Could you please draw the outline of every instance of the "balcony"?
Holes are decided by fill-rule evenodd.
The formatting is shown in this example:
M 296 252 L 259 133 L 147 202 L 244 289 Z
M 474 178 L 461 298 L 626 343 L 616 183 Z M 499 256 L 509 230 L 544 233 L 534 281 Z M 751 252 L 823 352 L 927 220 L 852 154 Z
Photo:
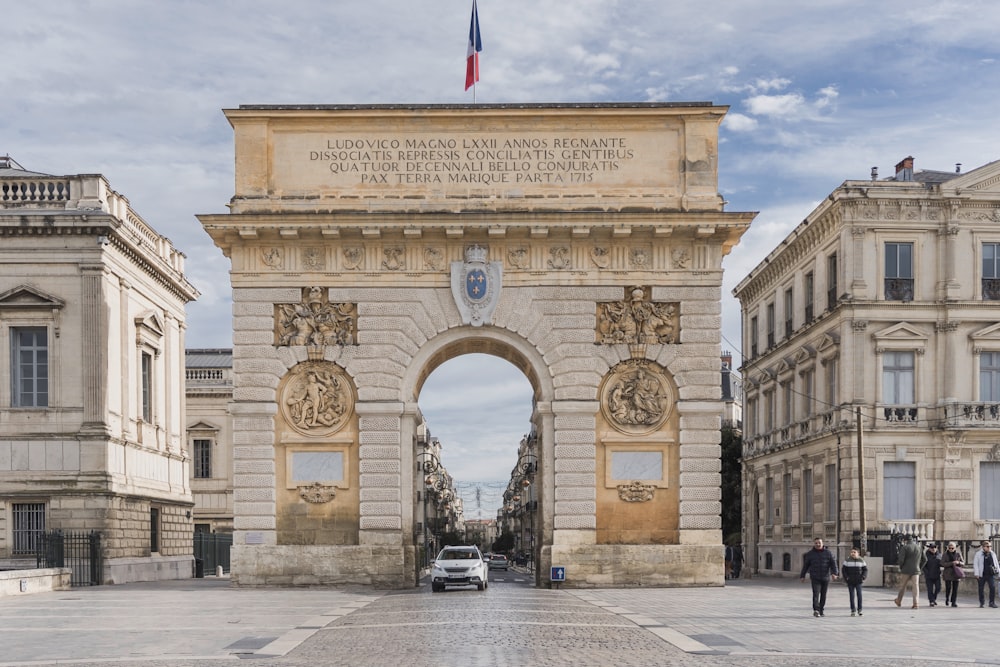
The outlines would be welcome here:
M 908 302 L 913 300 L 914 294 L 914 280 L 911 278 L 885 278 L 885 299 L 889 301 L 901 301 Z
M 943 428 L 948 429 L 989 428 L 1000 428 L 1000 403 L 986 402 L 961 402 L 942 406 L 943 414 Z
M 881 408 L 883 415 L 884 424 L 888 427 L 916 427 L 918 424 L 918 408 L 914 405 L 897 405 L 893 406 L 885 406 Z

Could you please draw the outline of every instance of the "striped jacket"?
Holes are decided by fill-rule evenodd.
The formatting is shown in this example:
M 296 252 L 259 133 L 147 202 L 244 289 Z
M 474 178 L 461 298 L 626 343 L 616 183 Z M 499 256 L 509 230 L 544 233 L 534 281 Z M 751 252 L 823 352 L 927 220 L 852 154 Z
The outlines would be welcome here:
M 868 570 L 866 563 L 862 557 L 855 558 L 849 557 L 842 563 L 842 573 L 844 581 L 850 585 L 856 585 L 860 584 L 867 578 Z

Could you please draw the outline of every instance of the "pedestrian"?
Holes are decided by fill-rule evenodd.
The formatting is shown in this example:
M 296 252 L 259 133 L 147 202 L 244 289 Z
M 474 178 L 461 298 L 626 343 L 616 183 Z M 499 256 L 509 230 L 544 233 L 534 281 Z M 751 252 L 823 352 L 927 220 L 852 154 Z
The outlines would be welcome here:
M 831 579 L 836 580 L 839 575 L 837 560 L 831 551 L 825 547 L 822 538 L 816 537 L 813 542 L 814 546 L 803 556 L 803 563 L 799 579 L 804 583 L 807 572 L 811 580 L 813 613 L 814 617 L 823 617 L 828 587 Z
M 739 579 L 741 573 L 744 556 L 742 550 L 741 542 L 737 541 L 737 543 L 733 545 L 732 564 L 732 579 Z
M 980 550 L 974 555 L 974 575 L 978 581 L 978 589 L 980 608 L 984 607 L 985 602 L 984 591 L 984 585 L 989 585 L 989 606 L 997 609 L 996 598 L 996 585 L 995 580 L 1000 572 L 1000 566 L 996 554 L 992 552 L 991 543 L 987 540 L 982 540 Z
M 955 542 L 949 542 L 941 558 L 942 578 L 945 584 L 945 606 L 957 607 L 957 594 L 961 579 L 965 577 L 964 570 L 964 562 L 960 552 L 957 550 Z
M 894 601 L 897 607 L 901 606 L 902 599 L 907 588 L 912 586 L 913 603 L 911 608 L 918 609 L 919 587 L 919 577 L 925 562 L 925 555 L 919 546 L 915 544 L 911 535 L 905 535 L 898 556 L 898 565 L 901 578 L 901 585 Z
M 862 616 L 862 586 L 867 577 L 868 571 L 867 564 L 861 556 L 858 548 L 852 548 L 848 558 L 843 562 L 841 570 L 843 578 L 848 587 L 851 609 L 851 616 Z
M 726 545 L 724 553 L 724 576 L 726 580 L 732 579 L 732 563 L 733 545 Z
M 929 606 L 933 607 L 937 606 L 937 598 L 941 588 L 941 559 L 939 555 L 936 543 L 932 542 L 927 545 L 927 549 L 925 555 L 926 562 L 923 569 L 927 591 L 928 602 Z

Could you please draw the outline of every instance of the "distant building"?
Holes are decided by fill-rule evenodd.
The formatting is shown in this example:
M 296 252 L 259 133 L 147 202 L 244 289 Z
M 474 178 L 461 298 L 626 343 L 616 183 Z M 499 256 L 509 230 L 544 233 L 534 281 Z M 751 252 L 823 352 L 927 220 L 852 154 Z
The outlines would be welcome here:
M 231 349 L 187 349 L 185 356 L 185 389 L 187 404 L 186 417 L 187 445 L 191 460 L 191 487 L 194 500 L 194 528 L 196 532 L 229 533 L 233 532 L 233 464 L 232 419 L 228 409 L 233 393 L 232 369 L 233 361 Z
M 0 345 L 4 350 L 0 357 L 0 561 L 5 567 L 34 566 L 36 548 L 44 532 L 59 530 L 101 533 L 101 584 L 192 576 L 192 499 L 188 476 L 189 457 L 185 441 L 183 388 L 185 305 L 200 295 L 184 276 L 184 256 L 132 209 L 127 199 L 112 189 L 105 177 L 95 174 L 56 176 L 26 171 L 8 157 L 0 157 Z
M 722 428 L 731 428 L 735 435 L 739 436 L 742 432 L 743 393 L 740 375 L 732 366 L 733 362 L 731 352 L 723 351 L 721 358 L 721 397 L 723 406 L 722 421 Z
M 1000 535 L 1000 223 L 1000 160 L 966 173 L 915 170 L 912 156 L 899 163 L 893 178 L 846 181 L 831 193 L 733 290 L 742 307 L 745 403 L 743 451 L 744 520 L 748 567 L 765 572 L 795 572 L 814 535 L 846 546 L 864 530 L 912 533 L 923 539 L 968 539 Z M 859 433 L 864 451 L 859 462 Z

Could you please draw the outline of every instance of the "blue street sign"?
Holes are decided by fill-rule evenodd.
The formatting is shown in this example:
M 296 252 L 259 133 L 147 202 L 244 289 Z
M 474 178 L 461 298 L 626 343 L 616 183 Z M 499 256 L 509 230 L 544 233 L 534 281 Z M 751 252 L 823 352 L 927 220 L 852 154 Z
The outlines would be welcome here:
M 552 566 L 551 571 L 550 580 L 553 582 L 565 582 L 565 567 L 559 566 Z

